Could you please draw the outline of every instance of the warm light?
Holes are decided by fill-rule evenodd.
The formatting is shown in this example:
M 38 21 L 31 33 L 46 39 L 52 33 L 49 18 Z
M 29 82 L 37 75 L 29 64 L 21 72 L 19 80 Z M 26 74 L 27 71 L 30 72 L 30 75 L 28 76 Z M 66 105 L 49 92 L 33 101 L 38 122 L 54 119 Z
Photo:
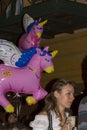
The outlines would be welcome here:
M 81 91 L 80 94 L 83 94 L 83 91 Z

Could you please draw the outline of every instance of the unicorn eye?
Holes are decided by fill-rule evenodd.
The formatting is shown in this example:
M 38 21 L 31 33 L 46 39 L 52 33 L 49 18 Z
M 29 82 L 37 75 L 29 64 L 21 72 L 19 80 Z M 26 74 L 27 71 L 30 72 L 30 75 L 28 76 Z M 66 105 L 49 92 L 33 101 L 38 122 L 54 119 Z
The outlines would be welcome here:
M 48 62 L 50 62 L 50 60 L 48 59 L 44 59 Z
M 37 29 L 42 30 L 44 28 L 41 27 L 37 27 Z
M 39 28 L 41 30 L 44 28 L 41 28 L 43 27 Z
M 35 28 L 31 28 L 34 30 L 35 30 Z

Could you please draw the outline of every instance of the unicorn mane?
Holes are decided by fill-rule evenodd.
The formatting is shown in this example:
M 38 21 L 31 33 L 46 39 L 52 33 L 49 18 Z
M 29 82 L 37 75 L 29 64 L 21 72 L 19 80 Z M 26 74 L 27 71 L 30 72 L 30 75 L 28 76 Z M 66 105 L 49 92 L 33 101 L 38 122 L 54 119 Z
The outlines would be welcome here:
M 15 66 L 22 67 L 26 66 L 33 56 L 37 53 L 36 48 L 29 48 L 31 49 L 21 51 L 22 53 L 21 57 L 19 59 L 15 64 L 17 65 Z

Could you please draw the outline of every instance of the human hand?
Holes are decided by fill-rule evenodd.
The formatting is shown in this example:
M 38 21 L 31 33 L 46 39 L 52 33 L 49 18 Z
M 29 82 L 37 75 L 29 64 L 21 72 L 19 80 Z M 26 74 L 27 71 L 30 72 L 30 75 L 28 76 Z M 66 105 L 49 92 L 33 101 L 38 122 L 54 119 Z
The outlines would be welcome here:
M 74 130 L 75 126 L 73 122 L 72 124 L 70 119 L 67 119 L 65 124 L 63 125 L 62 130 Z
M 72 126 L 68 124 L 64 124 L 61 130 L 74 130 L 74 126 L 73 128 Z

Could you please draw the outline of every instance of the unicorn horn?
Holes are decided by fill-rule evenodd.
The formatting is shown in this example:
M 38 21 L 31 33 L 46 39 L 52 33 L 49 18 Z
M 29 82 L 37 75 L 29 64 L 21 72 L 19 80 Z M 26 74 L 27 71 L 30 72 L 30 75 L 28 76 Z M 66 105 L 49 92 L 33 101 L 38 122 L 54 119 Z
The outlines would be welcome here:
M 58 50 L 53 50 L 55 51 L 51 52 L 53 59 L 55 57 L 58 52 Z
M 42 26 L 47 23 L 47 20 L 44 21 L 39 23 L 39 26 Z

